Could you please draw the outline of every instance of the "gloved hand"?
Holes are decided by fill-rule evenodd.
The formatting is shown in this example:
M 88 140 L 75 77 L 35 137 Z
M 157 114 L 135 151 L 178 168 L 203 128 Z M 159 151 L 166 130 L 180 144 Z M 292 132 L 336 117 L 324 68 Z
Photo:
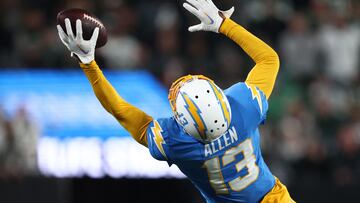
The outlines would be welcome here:
M 84 64 L 88 64 L 92 61 L 94 60 L 95 54 L 95 48 L 97 40 L 99 33 L 99 28 L 95 28 L 92 36 L 90 40 L 84 40 L 83 38 L 82 25 L 81 20 L 78 19 L 76 22 L 76 36 L 74 36 L 72 29 L 70 20 L 67 17 L 65 20 L 66 34 L 60 25 L 57 25 L 58 33 L 60 38 L 62 42 L 68 49 L 71 53 L 72 58 L 75 54 L 80 61 L 80 62 Z
M 183 3 L 183 7 L 191 13 L 195 15 L 201 22 L 200 24 L 192 26 L 188 29 L 190 32 L 201 31 L 201 30 L 206 31 L 210 31 L 218 33 L 221 25 L 225 18 L 230 18 L 234 11 L 234 7 L 233 7 L 226 11 L 221 11 L 216 7 L 212 1 L 213 0 L 187 0 L 187 3 Z

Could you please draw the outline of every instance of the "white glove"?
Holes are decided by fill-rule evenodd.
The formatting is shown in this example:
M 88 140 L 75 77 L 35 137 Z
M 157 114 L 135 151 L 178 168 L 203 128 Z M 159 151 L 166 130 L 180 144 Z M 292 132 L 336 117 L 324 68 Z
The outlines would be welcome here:
M 99 33 L 99 29 L 98 27 L 94 29 L 92 36 L 90 40 L 83 40 L 82 24 L 81 20 L 78 19 L 76 22 L 76 36 L 74 36 L 71 25 L 70 21 L 67 17 L 65 20 L 66 34 L 60 25 L 57 25 L 58 33 L 60 38 L 62 42 L 68 49 L 71 53 L 71 58 L 75 54 L 78 58 L 83 64 L 88 64 L 95 59 L 95 48 L 97 40 Z
M 183 3 L 183 7 L 198 18 L 201 22 L 200 24 L 192 26 L 188 29 L 190 32 L 201 31 L 201 30 L 206 31 L 210 31 L 218 33 L 221 25 L 225 18 L 230 18 L 234 11 L 234 7 L 233 7 L 226 11 L 221 11 L 216 7 L 212 1 L 213 0 L 187 0 L 187 3 Z

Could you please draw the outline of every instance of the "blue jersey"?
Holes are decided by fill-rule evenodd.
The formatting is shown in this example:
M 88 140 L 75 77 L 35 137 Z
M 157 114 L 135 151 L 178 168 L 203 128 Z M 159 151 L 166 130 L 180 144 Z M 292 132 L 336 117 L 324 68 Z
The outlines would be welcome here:
M 260 147 L 260 137 L 258 126 L 265 121 L 268 104 L 265 95 L 255 86 L 244 83 L 238 83 L 224 91 L 230 104 L 232 113 L 232 120 L 228 131 L 212 142 L 206 144 L 199 141 L 184 132 L 184 131 L 174 118 L 168 118 L 155 120 L 148 126 L 148 147 L 152 156 L 157 159 L 166 161 L 170 164 L 176 164 L 179 168 L 193 183 L 200 191 L 207 202 L 260 202 L 263 197 L 272 189 L 275 183 L 275 179 L 263 159 Z

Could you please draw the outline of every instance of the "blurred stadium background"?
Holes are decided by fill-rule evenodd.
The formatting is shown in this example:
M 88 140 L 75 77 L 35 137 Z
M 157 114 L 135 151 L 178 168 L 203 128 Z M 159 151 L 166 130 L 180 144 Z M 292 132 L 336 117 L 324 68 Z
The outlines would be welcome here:
M 76 61 L 70 57 L 58 38 L 55 23 L 57 12 L 66 8 L 82 8 L 90 11 L 102 19 L 110 33 L 108 44 L 97 52 L 97 60 L 110 80 L 125 98 L 155 117 L 169 116 L 171 112 L 166 99 L 167 89 L 174 80 L 185 74 L 204 74 L 212 78 L 223 88 L 244 79 L 253 64 L 240 48 L 224 37 L 209 33 L 187 33 L 187 27 L 197 22 L 181 8 L 182 1 L 158 0 L 51 0 L 0 0 L 0 202 L 50 202 L 57 203 L 104 202 L 203 202 L 195 187 L 174 167 L 168 168 L 166 164 L 153 160 L 145 148 L 132 141 L 128 135 L 101 107 L 94 96 Z M 263 153 L 268 164 L 276 176 L 286 183 L 294 199 L 300 202 L 356 202 L 360 186 L 360 1 L 354 0 L 214 0 L 223 9 L 234 5 L 236 9 L 234 19 L 274 47 L 279 53 L 281 60 L 281 68 L 275 91 L 270 101 L 270 109 L 266 125 L 261 127 Z

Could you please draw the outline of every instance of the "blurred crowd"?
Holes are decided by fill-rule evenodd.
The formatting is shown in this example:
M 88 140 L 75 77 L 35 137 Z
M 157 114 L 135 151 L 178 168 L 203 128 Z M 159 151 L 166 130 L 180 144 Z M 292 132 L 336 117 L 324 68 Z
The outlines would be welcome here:
M 276 87 L 270 101 L 270 109 L 266 125 L 262 127 L 263 150 L 268 163 L 276 174 L 289 184 L 310 180 L 314 182 L 335 184 L 339 187 L 358 184 L 360 177 L 360 3 L 356 0 L 345 0 L 339 1 L 321 0 L 213 0 L 220 8 L 227 9 L 234 5 L 236 10 L 233 19 L 267 42 L 280 54 L 281 68 Z M 204 74 L 214 79 L 221 87 L 225 88 L 238 81 L 244 80 L 253 63 L 239 47 L 225 37 L 212 33 L 188 33 L 187 27 L 199 22 L 181 7 L 182 1 L 158 0 L 106 0 L 98 1 L 76 0 L 0 0 L 0 69 L 27 68 L 54 68 L 59 69 L 77 68 L 76 59 L 71 59 L 68 52 L 58 39 L 56 28 L 56 16 L 59 11 L 66 8 L 82 8 L 90 11 L 99 17 L 107 27 L 109 34 L 108 44 L 97 51 L 97 60 L 103 69 L 129 70 L 142 69 L 150 71 L 168 88 L 175 79 L 185 74 Z M 4 150 L 8 150 L 3 141 L 9 138 L 9 132 L 3 134 L 0 127 L 0 161 Z M 11 126 L 8 122 L 3 122 L 5 130 Z
M 15 114 L 11 117 L 7 116 L 0 108 L 0 180 L 10 178 L 15 179 L 20 178 L 24 176 L 30 176 L 38 174 L 37 163 L 36 149 L 38 137 L 40 133 L 38 128 L 36 124 L 30 120 L 25 108 L 21 107 L 17 109 Z

